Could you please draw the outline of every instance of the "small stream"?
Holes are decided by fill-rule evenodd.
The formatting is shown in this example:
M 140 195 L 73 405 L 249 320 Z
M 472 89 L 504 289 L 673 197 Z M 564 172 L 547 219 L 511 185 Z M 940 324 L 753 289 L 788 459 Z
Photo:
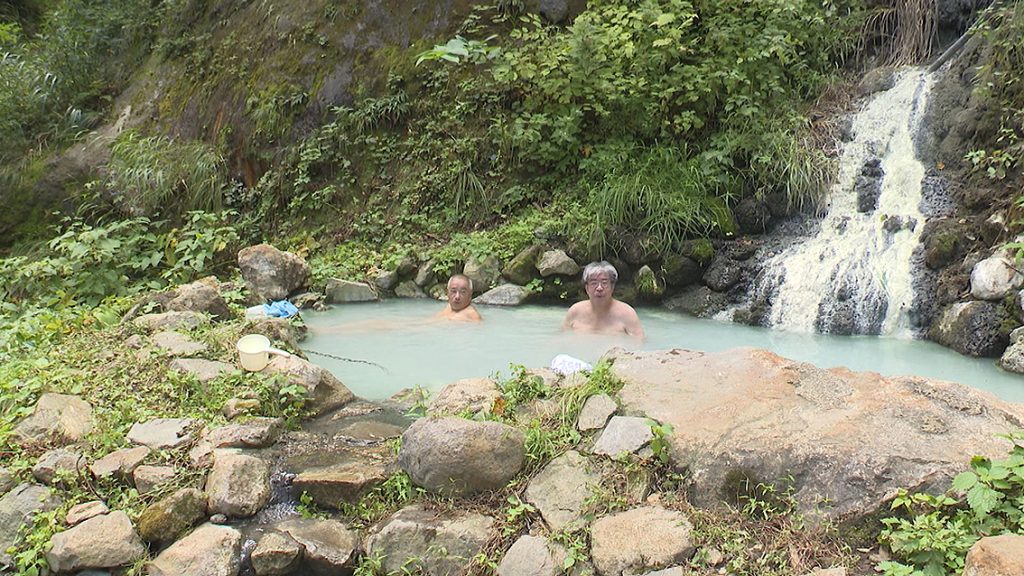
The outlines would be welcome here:
M 303 349 L 372 362 L 380 366 L 339 361 L 309 353 L 310 360 L 331 370 L 358 396 L 371 400 L 386 398 L 401 390 L 419 385 L 434 391 L 457 379 L 510 373 L 510 364 L 538 367 L 548 366 L 555 355 L 565 353 L 592 363 L 611 347 L 651 350 L 682 348 L 713 352 L 744 346 L 768 349 L 779 355 L 823 367 L 843 366 L 860 371 L 875 371 L 885 375 L 915 375 L 964 383 L 1014 402 L 1024 402 L 1024 377 L 999 370 L 992 359 L 967 358 L 932 342 L 882 336 L 833 336 L 811 333 L 795 333 L 685 316 L 660 309 L 638 309 L 648 338 L 641 344 L 627 337 L 566 333 L 559 328 L 566 308 L 546 306 L 524 306 L 516 308 L 477 307 L 485 321 L 477 325 L 433 320 L 433 316 L 444 304 L 427 300 L 392 300 L 375 303 L 342 305 L 321 313 L 303 312 L 310 334 L 302 344 Z

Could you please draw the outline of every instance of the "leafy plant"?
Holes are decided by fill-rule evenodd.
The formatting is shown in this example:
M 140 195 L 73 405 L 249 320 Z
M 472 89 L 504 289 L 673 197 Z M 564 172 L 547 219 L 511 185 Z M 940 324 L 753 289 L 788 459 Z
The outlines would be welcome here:
M 504 509 L 504 524 L 502 529 L 503 535 L 508 536 L 516 533 L 521 529 L 521 525 L 527 515 L 536 512 L 536 507 L 526 502 L 523 502 L 517 494 L 511 494 L 506 499 L 507 506 Z
M 671 455 L 670 451 L 671 447 L 668 440 L 675 428 L 670 424 L 660 424 L 652 420 L 649 423 L 653 437 L 650 444 L 655 457 L 664 465 L 668 465 Z
M 491 36 L 482 41 L 478 40 L 468 40 L 460 36 L 456 36 L 443 45 L 436 45 L 431 49 L 423 52 L 418 55 L 416 63 L 418 65 L 428 61 L 443 60 L 457 64 L 463 61 L 478 62 L 494 58 L 500 52 L 500 48 L 488 46 L 489 42 L 497 37 Z

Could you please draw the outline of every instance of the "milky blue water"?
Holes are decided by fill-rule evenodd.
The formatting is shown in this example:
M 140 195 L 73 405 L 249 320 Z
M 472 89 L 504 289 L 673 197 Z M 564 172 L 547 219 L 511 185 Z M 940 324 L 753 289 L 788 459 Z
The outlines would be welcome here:
M 510 374 L 510 364 L 538 367 L 548 366 L 555 355 L 565 353 L 593 363 L 611 347 L 651 350 L 682 348 L 714 352 L 742 346 L 765 348 L 783 356 L 827 368 L 836 366 L 891 375 L 915 375 L 960 382 L 994 393 L 1007 400 L 1024 403 L 1024 377 L 999 370 L 992 359 L 967 358 L 931 342 L 879 337 L 847 337 L 777 331 L 712 320 L 698 319 L 658 309 L 638 309 L 647 337 L 642 344 L 628 337 L 566 333 L 559 328 L 566 308 L 533 306 L 510 308 L 477 306 L 485 321 L 474 325 L 431 318 L 444 304 L 427 300 L 390 300 L 385 302 L 339 305 L 326 312 L 302 312 L 311 334 L 301 346 L 309 352 L 317 351 L 374 363 L 378 366 L 335 360 L 309 353 L 310 360 L 329 369 L 359 397 L 382 400 L 403 389 L 421 385 L 433 391 L 457 379 Z

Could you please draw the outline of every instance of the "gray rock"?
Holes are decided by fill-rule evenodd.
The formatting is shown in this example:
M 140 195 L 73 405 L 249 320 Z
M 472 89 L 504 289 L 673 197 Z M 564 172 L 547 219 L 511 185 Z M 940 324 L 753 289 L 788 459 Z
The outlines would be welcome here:
M 1024 343 L 1018 342 L 1010 345 L 1003 353 L 998 362 L 999 366 L 1005 370 L 1020 374 L 1024 374 Z
M 414 483 L 430 491 L 450 495 L 466 495 L 502 487 L 521 469 L 525 454 L 525 437 L 521 431 L 506 425 L 494 422 L 478 422 L 452 417 L 437 418 L 430 417 L 420 419 L 410 426 L 403 435 L 398 464 L 410 475 Z
M 426 576 L 444 576 L 467 573 L 472 558 L 481 551 L 488 540 L 494 523 L 492 518 L 479 514 L 454 510 L 440 513 L 417 506 L 411 506 L 402 509 L 385 521 L 378 532 L 369 538 L 367 545 L 368 556 L 383 556 L 383 569 L 389 573 L 405 569 Z
M 529 535 L 523 535 L 509 548 L 497 569 L 498 576 L 557 576 L 563 574 L 563 564 L 567 556 L 564 548 L 543 538 Z
M 475 378 L 471 379 L 462 379 L 447 385 L 431 400 L 428 406 L 428 415 L 455 415 L 465 412 L 474 414 L 485 413 L 490 413 L 493 404 L 502 394 L 497 384 L 489 378 Z
M 78 396 L 49 393 L 45 393 L 38 400 L 30 415 L 17 424 L 11 433 L 11 440 L 16 444 L 23 446 L 30 443 L 58 440 L 65 445 L 80 441 L 94 429 L 94 423 L 91 406 Z
M 1007 576 L 1024 574 L 1024 536 L 1013 534 L 985 537 L 977 541 L 971 548 L 967 555 L 964 569 L 963 576 Z
M 290 298 L 290 300 L 295 306 L 301 310 L 306 310 L 310 309 L 317 310 L 321 309 L 324 305 L 325 296 L 326 295 L 314 292 L 304 292 Z
M 222 513 L 234 518 L 245 518 L 253 515 L 270 500 L 270 466 L 265 462 L 258 458 L 237 453 L 230 450 L 216 450 L 214 458 L 214 465 L 207 478 L 205 490 L 208 500 L 208 509 L 210 513 Z
M 232 315 L 227 303 L 219 292 L 219 284 L 216 283 L 216 279 L 211 277 L 180 286 L 175 290 L 172 298 L 166 303 L 165 308 L 169 311 L 190 311 L 208 314 L 215 320 L 229 320 Z
M 246 319 L 244 333 L 249 334 L 255 333 L 265 335 L 272 341 L 279 341 L 294 349 L 299 349 L 298 343 L 305 338 L 308 328 L 303 325 L 295 325 L 287 318 L 261 316 Z
M 822 568 L 816 569 L 808 573 L 804 576 L 847 576 L 847 572 L 846 568 L 842 567 L 838 567 L 834 568 L 830 568 L 826 569 Z M 680 571 L 680 575 L 682 574 Z
M 234 365 L 223 362 L 203 359 L 187 358 L 176 358 L 169 363 L 169 368 L 175 371 L 195 376 L 200 383 L 207 383 L 219 377 L 224 374 L 237 370 Z
M 503 284 L 503 285 L 493 288 L 472 300 L 476 304 L 502 306 L 519 306 L 529 299 L 533 293 L 522 286 L 511 284 Z
M 1 496 L 9 492 L 16 484 L 16 480 L 12 472 L 7 467 L 0 467 L 0 496 Z
M 618 395 L 623 412 L 643 414 L 674 429 L 665 436 L 671 465 L 690 470 L 692 504 L 699 506 L 718 505 L 721 499 L 743 495 L 743 484 L 776 483 L 787 477 L 794 478 L 793 496 L 801 513 L 812 518 L 850 518 L 880 510 L 899 487 L 942 491 L 965 466 L 964 453 L 1004 458 L 1011 444 L 997 435 L 1024 422 L 1024 408 L 963 385 L 914 377 L 885 378 L 875 373 L 856 373 L 844 368 L 826 370 L 782 358 L 768 351 L 742 348 L 716 353 L 676 350 L 665 352 L 611 352 L 612 372 L 625 383 Z
M 569 0 L 539 0 L 538 10 L 541 15 L 550 22 L 556 24 L 563 23 L 569 15 L 570 11 Z
M 727 294 L 716 292 L 705 286 L 694 286 L 665 301 L 663 306 L 670 311 L 681 312 L 694 316 L 704 318 L 710 317 L 725 309 L 729 305 Z
M 174 331 L 162 331 L 156 333 L 151 336 L 151 340 L 156 347 L 165 351 L 172 356 L 192 356 L 206 351 L 209 347 L 204 343 L 196 342 L 184 334 Z
M 975 298 L 981 300 L 1000 300 L 1024 286 L 1024 276 L 1010 259 L 1000 256 L 993 256 L 976 264 L 971 273 L 971 295 Z
M 608 423 L 605 429 L 592 448 L 592 453 L 615 457 L 623 453 L 635 453 L 648 444 L 654 437 L 651 428 L 651 422 L 648 418 L 615 416 Z
M 1002 325 L 1007 316 L 1006 312 L 998 303 L 978 301 L 972 301 L 952 304 L 944 309 L 937 322 L 933 323 L 928 334 L 929 338 L 962 354 L 983 357 L 995 357 L 1001 355 L 1008 344 L 1008 335 L 1002 331 Z
M 290 252 L 283 252 L 268 244 L 261 244 L 243 249 L 238 254 L 238 264 L 246 285 L 257 301 L 262 302 L 267 300 L 274 301 L 283 300 L 291 293 L 305 286 L 310 275 L 310 268 L 303 259 Z
M 282 374 L 286 376 L 289 383 L 303 386 L 307 391 L 307 407 L 318 415 L 339 408 L 352 401 L 356 397 L 349 389 L 326 369 L 311 363 L 296 356 L 284 357 L 275 355 L 263 372 L 270 374 Z
M 304 547 L 289 536 L 276 531 L 270 531 L 260 537 L 250 555 L 253 570 L 257 576 L 285 576 L 292 573 L 298 566 L 302 559 Z
M 501 263 L 495 256 L 487 256 L 482 259 L 475 258 L 471 258 L 466 262 L 462 273 L 471 279 L 474 293 L 481 293 L 496 285 L 500 277 L 500 273 Z
M 175 311 L 162 313 L 146 314 L 133 319 L 133 323 L 136 327 L 149 332 L 153 332 L 165 330 L 190 330 L 209 324 L 210 318 L 205 314 L 197 312 L 183 311 Z
M 532 245 L 522 251 L 506 264 L 502 271 L 502 275 L 511 282 L 518 285 L 527 285 L 534 277 L 537 272 L 536 265 L 537 259 L 543 249 L 540 245 Z
M 0 499 L 0 571 L 11 563 L 12 559 L 7 550 L 14 548 L 19 541 L 19 533 L 23 526 L 30 524 L 37 513 L 51 511 L 60 506 L 61 500 L 47 487 L 24 483 L 17 486 Z
M 215 448 L 263 448 L 271 446 L 277 442 L 283 431 L 284 421 L 280 418 L 258 417 L 239 424 L 231 424 L 213 429 L 206 436 L 206 440 Z
M 527 501 L 536 506 L 545 522 L 553 532 L 557 532 L 579 526 L 586 501 L 593 495 L 595 488 L 601 486 L 601 474 L 590 468 L 587 459 L 576 451 L 570 450 L 549 462 L 530 482 L 525 493 Z
M 326 508 L 337 509 L 343 504 L 354 504 L 372 488 L 384 482 L 389 477 L 389 467 L 386 463 L 367 459 L 351 458 L 346 460 L 298 470 L 291 484 L 297 493 L 308 493 L 316 505 Z
M 233 420 L 241 416 L 259 412 L 261 405 L 260 401 L 255 398 L 232 398 L 227 401 L 222 409 L 222 414 L 229 420 Z
M 716 292 L 726 292 L 738 284 L 742 277 L 742 270 L 738 263 L 724 255 L 720 255 L 714 259 L 704 274 L 702 279 L 704 284 Z
M 867 96 L 875 93 L 889 90 L 895 86 L 894 68 L 890 66 L 882 66 L 873 68 L 866 72 L 857 85 L 857 93 L 861 96 Z
M 411 280 L 407 280 L 399 283 L 395 288 L 395 296 L 402 298 L 428 298 L 429 296 L 417 285 Z
M 434 270 L 435 263 L 433 259 L 423 263 L 418 268 L 415 276 L 413 280 L 415 284 L 421 287 L 425 287 L 434 283 L 436 276 Z
M 617 410 L 618 406 L 614 400 L 606 394 L 602 393 L 589 397 L 580 412 L 577 423 L 578 430 L 582 432 L 603 428 L 609 419 Z
M 376 301 L 379 299 L 377 295 L 369 285 L 361 282 L 357 282 L 334 278 L 327 280 L 326 291 L 326 301 L 328 304 Z
M 162 543 L 171 542 L 207 517 L 207 503 L 206 496 L 200 491 L 194 488 L 183 488 L 155 503 L 145 509 L 138 519 L 138 526 L 141 537 L 147 542 Z
M 134 448 L 117 450 L 99 459 L 90 466 L 90 470 L 95 478 L 101 478 L 113 476 L 120 479 L 131 479 L 136 468 L 147 458 L 151 451 L 149 447 L 139 446 Z
M 153 491 L 172 479 L 176 476 L 176 469 L 170 466 L 152 466 L 142 465 L 135 469 L 133 473 L 133 482 L 136 489 L 140 494 L 147 494 Z
M 111 568 L 129 565 L 146 556 L 146 549 L 128 516 L 123 511 L 116 511 L 109 514 L 91 518 L 66 531 L 54 535 L 51 540 L 52 548 L 44 554 L 50 569 L 57 573 L 96 568 Z
M 69 509 L 66 516 L 65 521 L 69 526 L 74 526 L 92 518 L 102 515 L 108 514 L 110 511 L 104 502 L 96 500 L 78 504 Z
M 541 275 L 546 278 L 553 275 L 568 276 L 574 276 L 580 273 L 580 268 L 578 264 L 562 250 L 550 250 L 542 253 L 537 262 L 536 266 Z
M 275 528 L 289 536 L 303 547 L 304 565 L 308 572 L 319 575 L 350 574 L 356 560 L 360 546 L 358 534 L 338 521 L 326 520 L 296 519 L 279 524 Z
M 77 477 L 85 468 L 86 464 L 83 454 L 64 448 L 59 448 L 47 452 L 40 456 L 32 470 L 33 477 L 38 481 L 47 485 L 53 485 L 54 481 L 61 476 Z
M 134 423 L 126 437 L 131 442 L 148 447 L 155 450 L 178 447 L 191 441 L 193 437 L 192 431 L 199 425 L 198 421 L 186 418 L 158 418 L 142 423 Z
M 673 287 L 682 287 L 697 283 L 701 279 L 702 273 L 700 265 L 694 260 L 685 256 L 674 254 L 665 257 L 662 267 L 662 273 L 667 284 Z
M 386 292 L 392 290 L 398 284 L 399 278 L 397 271 L 383 271 L 385 272 L 380 272 L 374 280 L 375 285 L 380 292 Z
M 694 554 L 695 547 L 692 541 L 692 526 L 686 516 L 680 512 L 653 506 L 648 506 L 630 510 L 601 518 L 595 521 L 591 527 L 591 557 L 598 572 L 604 576 L 619 576 L 623 574 L 631 574 L 684 563 Z
M 150 563 L 146 567 L 146 573 L 151 576 L 236 576 L 240 568 L 240 553 L 242 534 L 233 528 L 209 524 L 204 524 L 179 541 L 175 542 L 161 553 Z
M 682 567 L 676 566 L 646 573 L 641 576 L 685 576 L 685 573 Z

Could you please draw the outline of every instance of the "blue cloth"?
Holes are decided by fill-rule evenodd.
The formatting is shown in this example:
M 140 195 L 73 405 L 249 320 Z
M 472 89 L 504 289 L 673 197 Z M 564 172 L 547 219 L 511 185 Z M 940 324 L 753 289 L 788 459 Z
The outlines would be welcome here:
M 274 317 L 281 317 L 288 318 L 297 315 L 299 312 L 298 308 L 290 302 L 286 300 L 276 301 L 269 304 L 263 304 L 263 308 L 266 315 Z

